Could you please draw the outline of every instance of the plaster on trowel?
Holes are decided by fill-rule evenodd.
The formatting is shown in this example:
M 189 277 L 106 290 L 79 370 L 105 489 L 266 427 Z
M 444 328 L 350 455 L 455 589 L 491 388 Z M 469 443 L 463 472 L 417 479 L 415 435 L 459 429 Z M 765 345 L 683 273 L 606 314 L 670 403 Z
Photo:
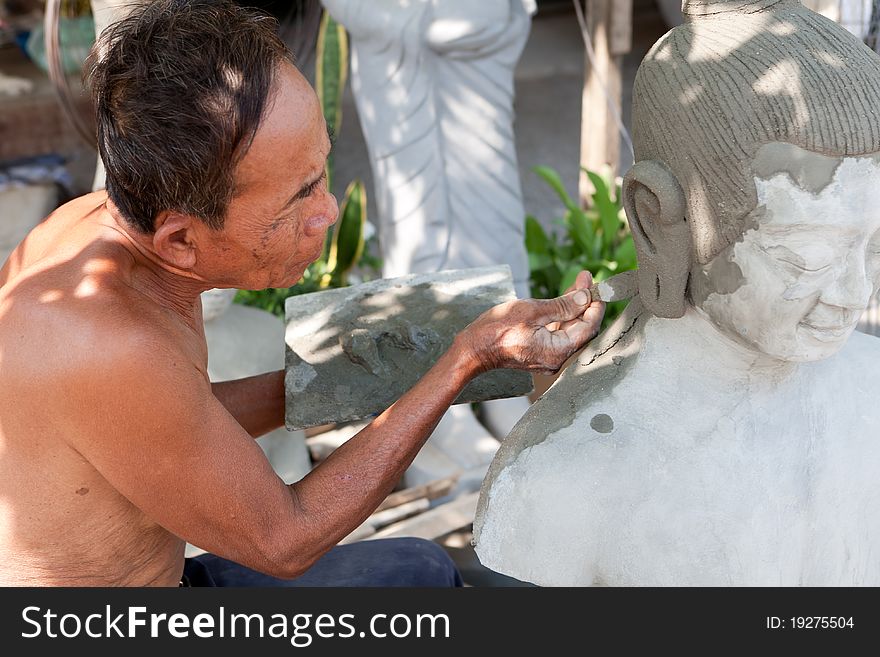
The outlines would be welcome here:
M 638 277 L 637 270 L 632 270 L 615 275 L 604 281 L 594 285 L 589 288 L 590 295 L 592 300 L 599 300 L 605 302 L 612 302 L 630 299 L 638 293 Z

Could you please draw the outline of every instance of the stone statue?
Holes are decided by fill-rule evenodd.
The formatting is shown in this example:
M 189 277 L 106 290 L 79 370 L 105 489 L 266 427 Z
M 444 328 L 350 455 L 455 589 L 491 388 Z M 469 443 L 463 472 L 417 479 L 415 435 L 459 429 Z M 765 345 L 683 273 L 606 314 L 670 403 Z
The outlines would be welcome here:
M 528 269 L 524 243 L 524 210 L 513 136 L 513 72 L 529 33 L 530 18 L 522 0 L 379 0 L 367 3 L 356 0 L 322 0 L 326 8 L 350 33 L 352 45 L 352 86 L 373 170 L 385 277 L 505 264 L 510 265 L 519 297 L 528 297 Z
M 880 494 L 876 482 L 880 467 L 880 340 L 852 331 L 880 282 L 880 58 L 846 30 L 791 0 L 684 0 L 685 24 L 660 39 L 640 67 L 634 93 L 635 165 L 624 181 L 625 205 L 639 253 L 639 295 L 613 326 L 592 344 L 517 425 L 499 450 L 484 483 L 475 523 L 475 545 L 484 566 L 542 585 L 880 585 Z
M 839 23 L 861 39 L 868 36 L 872 16 L 877 0 L 803 0 L 803 4 L 808 8 Z M 662 15 L 670 27 L 680 25 L 683 21 L 680 0 L 657 0 Z

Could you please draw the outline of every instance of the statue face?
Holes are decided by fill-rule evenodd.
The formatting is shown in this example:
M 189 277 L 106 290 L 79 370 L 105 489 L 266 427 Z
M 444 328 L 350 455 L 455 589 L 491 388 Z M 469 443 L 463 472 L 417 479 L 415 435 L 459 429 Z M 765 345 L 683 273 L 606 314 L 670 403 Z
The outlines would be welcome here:
M 880 154 L 862 157 L 831 158 L 785 144 L 769 144 L 761 148 L 753 163 L 759 202 L 743 238 L 726 249 L 708 265 L 692 272 L 691 287 L 694 304 L 722 331 L 754 351 L 784 361 L 813 361 L 831 356 L 839 350 L 851 334 L 880 283 Z

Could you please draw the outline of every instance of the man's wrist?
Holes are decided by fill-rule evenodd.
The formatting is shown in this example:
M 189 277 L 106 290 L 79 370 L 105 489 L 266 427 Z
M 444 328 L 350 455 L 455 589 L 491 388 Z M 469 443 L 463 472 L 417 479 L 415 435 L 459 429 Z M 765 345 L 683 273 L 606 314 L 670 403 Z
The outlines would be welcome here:
M 485 365 L 482 361 L 465 333 L 461 333 L 455 337 L 452 345 L 447 353 L 452 359 L 455 365 L 456 372 L 463 378 L 465 384 L 486 370 Z

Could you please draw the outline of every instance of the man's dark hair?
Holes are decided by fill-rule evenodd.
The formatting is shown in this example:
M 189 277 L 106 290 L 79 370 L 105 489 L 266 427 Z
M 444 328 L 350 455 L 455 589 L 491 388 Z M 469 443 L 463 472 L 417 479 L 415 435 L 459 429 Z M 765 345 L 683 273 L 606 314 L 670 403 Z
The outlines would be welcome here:
M 233 172 L 248 149 L 261 120 L 279 62 L 293 58 L 277 34 L 277 23 L 271 16 L 221 0 L 161 0 L 143 3 L 124 19 L 110 26 L 96 43 L 86 63 L 86 74 L 95 106 L 98 148 L 106 168 L 107 194 L 131 225 L 146 233 L 153 233 L 155 217 L 163 210 L 173 210 L 197 216 L 214 228 L 221 228 L 234 191 Z

